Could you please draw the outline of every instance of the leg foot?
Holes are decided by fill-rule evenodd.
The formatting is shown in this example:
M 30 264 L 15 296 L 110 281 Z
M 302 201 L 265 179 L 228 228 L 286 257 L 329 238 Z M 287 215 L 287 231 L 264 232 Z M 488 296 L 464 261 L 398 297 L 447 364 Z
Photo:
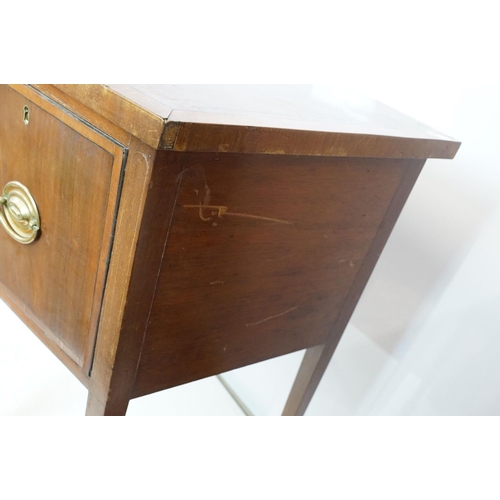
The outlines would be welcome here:
M 89 392 L 86 411 L 86 416 L 125 416 L 127 409 L 129 400 L 113 401 L 108 400 L 107 405 L 98 400 L 92 392 Z
M 297 375 L 283 412 L 283 416 L 303 416 L 310 401 L 317 387 L 333 353 L 329 354 L 323 344 L 312 348 L 307 349 Z

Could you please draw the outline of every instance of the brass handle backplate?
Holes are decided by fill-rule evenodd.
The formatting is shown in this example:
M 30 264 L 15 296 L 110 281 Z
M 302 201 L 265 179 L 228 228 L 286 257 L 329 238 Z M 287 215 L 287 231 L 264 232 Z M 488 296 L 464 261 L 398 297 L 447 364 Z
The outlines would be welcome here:
M 0 195 L 0 222 L 9 235 L 15 240 L 23 244 L 28 244 L 34 241 L 39 233 L 40 229 L 40 219 L 38 209 L 35 201 L 27 188 L 19 182 L 14 181 L 8 183 Z

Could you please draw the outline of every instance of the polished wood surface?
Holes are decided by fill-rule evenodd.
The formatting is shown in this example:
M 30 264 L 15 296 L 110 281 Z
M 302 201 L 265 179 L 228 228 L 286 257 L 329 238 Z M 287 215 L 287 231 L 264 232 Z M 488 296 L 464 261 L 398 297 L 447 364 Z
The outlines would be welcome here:
M 114 254 L 110 269 L 107 287 L 104 299 L 101 325 L 92 374 L 92 381 L 87 408 L 87 415 L 124 415 L 132 395 L 143 341 L 150 315 L 151 305 L 156 288 L 167 236 L 171 225 L 171 215 L 178 188 L 178 178 L 185 157 L 178 155 L 160 163 L 155 156 L 155 151 L 139 141 L 132 139 L 118 220 Z
M 121 96 L 114 91 L 103 85 L 87 85 L 61 84 L 52 86 L 59 90 L 113 123 L 155 149 L 159 146 L 160 139 L 165 129 L 165 119 L 144 107 L 142 103 L 137 103 Z
M 28 87 L 35 90 L 40 94 L 51 100 L 58 106 L 67 110 L 69 113 L 79 117 L 83 121 L 91 125 L 95 128 L 124 146 L 128 147 L 133 136 L 131 133 L 126 131 L 79 101 L 71 97 L 53 85 L 49 84 L 34 84 L 29 86 L 15 85 L 11 85 L 15 90 L 21 93 L 28 92 Z
M 459 146 L 458 142 L 376 101 L 350 95 L 340 97 L 299 85 L 272 86 L 265 85 L 78 85 L 58 84 L 57 88 L 68 94 L 155 148 L 179 151 L 220 152 L 333 156 L 360 156 L 402 158 L 453 158 Z
M 427 157 L 452 158 L 460 144 L 379 104 L 306 92 L 303 86 L 271 87 L 141 85 L 34 85 L 0 86 L 0 188 L 12 179 L 28 185 L 39 205 L 43 229 L 38 242 L 23 247 L 0 230 L 0 295 L 89 390 L 87 415 L 124 415 L 130 399 L 304 348 L 308 350 L 285 409 L 286 416 L 303 414 L 339 341 L 378 258 Z M 22 107 L 28 102 L 32 118 L 28 127 L 22 123 Z
M 87 374 L 91 363 L 110 248 L 113 223 L 117 201 L 123 150 L 115 143 L 69 116 L 32 91 L 23 87 L 20 93 L 6 87 L 0 87 L 0 143 L 11 146 L 0 148 L 0 189 L 14 179 L 28 187 L 36 201 L 41 217 L 41 234 L 37 241 L 29 245 L 23 245 L 10 238 L 4 230 L 0 230 L 0 280 L 4 297 L 16 304 L 56 350 L 61 350 L 80 368 Z M 23 109 L 26 104 L 29 108 L 30 120 L 28 125 L 23 124 Z
M 420 160 L 396 160 L 292 157 L 284 156 L 186 154 L 175 210 L 141 357 L 134 396 L 140 395 L 188 382 L 325 342 L 407 169 L 417 168 Z
M 295 381 L 282 414 L 288 416 L 304 415 L 308 405 L 334 353 L 381 253 L 420 173 L 425 162 L 415 162 L 412 167 L 407 169 L 397 191 L 393 197 L 378 231 L 373 240 L 369 251 L 343 304 L 342 310 L 333 324 L 328 336 L 324 343 L 307 350 L 305 354 Z

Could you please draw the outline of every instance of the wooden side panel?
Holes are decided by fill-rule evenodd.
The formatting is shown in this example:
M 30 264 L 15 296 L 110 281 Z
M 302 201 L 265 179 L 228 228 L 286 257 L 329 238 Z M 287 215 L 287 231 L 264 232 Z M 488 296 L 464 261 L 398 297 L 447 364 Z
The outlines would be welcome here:
M 225 154 L 189 154 L 183 170 L 171 228 L 138 371 L 134 396 L 138 396 L 323 343 L 327 337 L 405 173 L 415 161 L 350 158 L 315 158 Z
M 408 168 L 390 204 L 383 221 L 357 274 L 349 293 L 325 343 L 311 348 L 306 351 L 282 415 L 303 415 L 323 375 L 351 317 L 372 272 L 411 191 L 424 165 L 423 161 L 415 162 Z

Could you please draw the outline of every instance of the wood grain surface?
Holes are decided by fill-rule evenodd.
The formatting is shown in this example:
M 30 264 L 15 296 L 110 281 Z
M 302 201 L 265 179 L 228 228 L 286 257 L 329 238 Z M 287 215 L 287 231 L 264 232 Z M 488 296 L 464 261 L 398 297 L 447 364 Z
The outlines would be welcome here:
M 218 156 L 205 154 L 188 154 L 182 174 L 175 210 L 141 357 L 134 394 L 137 396 L 212 375 L 325 342 L 406 171 L 415 166 L 415 161 L 323 158 L 223 154 Z
M 124 182 L 123 195 L 117 222 L 117 232 L 104 301 L 101 322 L 92 373 L 92 379 L 86 415 L 124 415 L 133 392 L 137 368 L 153 300 L 171 221 L 171 217 L 178 188 L 178 178 L 186 158 L 182 155 L 173 155 L 158 160 L 156 152 L 140 141 L 131 139 L 129 158 Z
M 110 248 L 124 149 L 23 86 L 21 94 L 2 85 L 0 91 L 0 189 L 9 182 L 15 180 L 27 186 L 37 203 L 41 218 L 41 234 L 37 241 L 29 245 L 22 245 L 10 238 L 2 228 L 0 232 L 0 280 L 4 294 L 10 303 L 15 303 L 25 318 L 55 351 L 63 351 L 86 375 L 91 361 Z M 30 120 L 28 126 L 23 123 L 23 108 L 26 104 L 29 108 Z
M 358 96 L 334 96 L 319 93 L 299 85 L 80 85 L 56 84 L 57 88 L 131 133 L 155 149 L 167 149 L 177 151 L 252 153 L 281 155 L 346 156 L 404 158 L 453 158 L 459 146 L 458 142 L 378 102 Z
M 375 266 L 418 177 L 423 167 L 425 162 L 414 161 L 406 171 L 372 242 L 366 257 L 361 265 L 351 288 L 343 304 L 341 311 L 331 329 L 324 343 L 307 350 L 305 354 L 293 386 L 283 411 L 283 415 L 290 416 L 304 415 L 307 408 L 336 349 Z
M 40 94 L 48 98 L 59 106 L 66 109 L 71 113 L 81 118 L 81 120 L 92 125 L 103 133 L 112 138 L 121 144 L 127 147 L 129 145 L 132 134 L 126 131 L 79 101 L 65 93 L 52 84 L 34 84 L 29 86 Z M 15 90 L 21 93 L 28 92 L 27 86 L 16 85 L 12 85 Z
M 284 413 L 291 415 L 303 414 L 324 372 L 426 158 L 452 158 L 461 144 L 374 101 L 315 93 L 303 86 L 81 85 L 36 85 L 0 86 L 0 189 L 14 179 L 29 187 L 39 206 L 42 228 L 40 237 L 33 245 L 20 245 L 0 229 L 0 296 L 89 389 L 87 415 L 124 415 L 130 399 L 301 349 L 308 349 Z M 22 123 L 23 105 L 30 105 L 30 125 Z

